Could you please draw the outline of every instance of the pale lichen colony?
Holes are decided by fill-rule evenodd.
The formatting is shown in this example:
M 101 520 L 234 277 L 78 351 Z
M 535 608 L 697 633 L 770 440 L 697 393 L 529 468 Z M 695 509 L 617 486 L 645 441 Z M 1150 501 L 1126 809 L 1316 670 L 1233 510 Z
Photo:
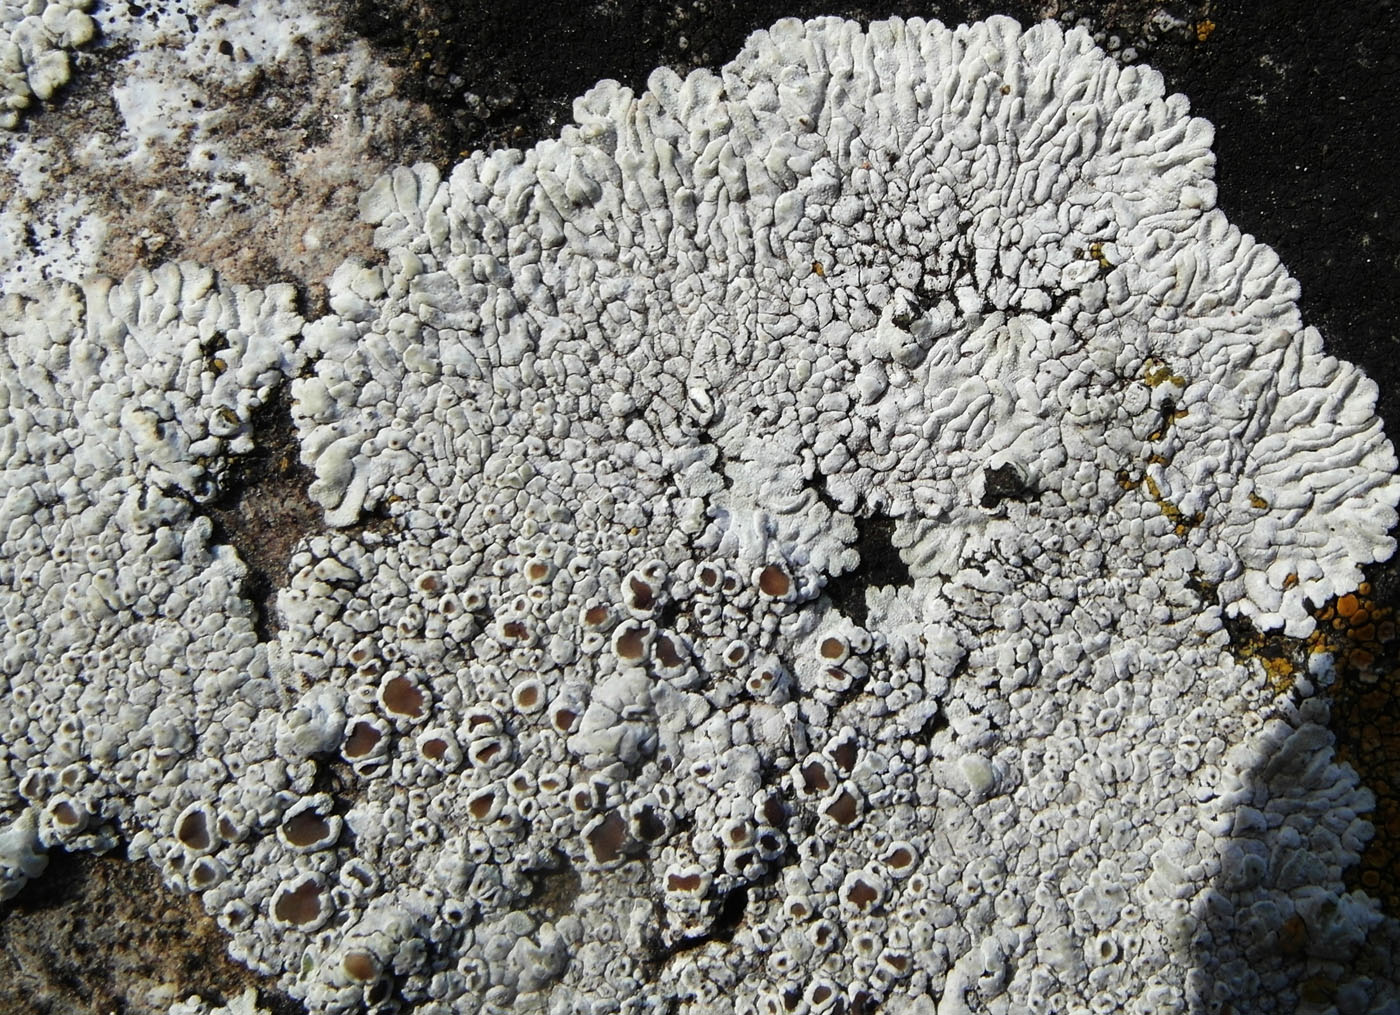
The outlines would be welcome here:
M 780 21 L 718 73 L 654 73 L 643 95 L 606 81 L 582 98 L 558 140 L 466 159 L 445 179 L 427 165 L 395 170 L 363 197 L 382 260 L 345 262 L 330 281 L 330 314 L 303 322 L 286 287 L 232 287 L 192 264 L 8 297 L 0 324 L 0 608 L 4 612 L 0 862 L 9 894 L 43 869 L 45 851 L 127 844 L 215 914 L 235 955 L 323 1013 L 396 1003 L 415 1011 L 1070 1011 L 1305 1010 L 1321 977 L 1338 1012 L 1396 1011 L 1395 924 L 1341 878 L 1371 834 L 1368 792 L 1333 758 L 1322 698 L 1328 659 L 1286 695 L 1229 653 L 1226 616 L 1302 636 L 1314 605 L 1358 586 L 1361 566 L 1389 555 L 1399 486 L 1369 379 L 1324 352 L 1277 257 L 1215 210 L 1210 129 L 1147 68 L 1118 66 L 1082 33 L 997 19 L 952 30 L 931 22 Z M 327 531 L 304 539 L 277 602 L 282 630 L 260 642 L 235 551 L 215 543 L 201 509 L 249 441 L 249 416 L 284 378 Z M 867 577 L 885 532 L 889 583 Z
M 87 12 L 92 0 L 0 0 L 0 129 L 14 128 L 21 113 L 34 99 L 47 100 L 70 78 L 70 64 L 68 51 L 88 43 L 93 38 L 94 24 Z

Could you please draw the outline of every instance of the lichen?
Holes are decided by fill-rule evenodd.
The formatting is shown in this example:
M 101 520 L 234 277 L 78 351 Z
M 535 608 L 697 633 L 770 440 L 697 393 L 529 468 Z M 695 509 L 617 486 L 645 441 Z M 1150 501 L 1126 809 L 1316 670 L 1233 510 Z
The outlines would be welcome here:
M 1334 756 L 1322 698 L 1327 652 L 1284 680 L 1230 639 L 1243 626 L 1293 641 L 1315 635 L 1318 605 L 1358 590 L 1362 566 L 1389 555 L 1399 485 L 1370 380 L 1324 351 L 1278 258 L 1214 208 L 1212 130 L 1150 70 L 1111 61 L 1082 33 L 997 19 L 952 30 L 926 22 L 779 21 L 717 74 L 655 72 L 642 95 L 606 81 L 583 97 L 557 140 L 384 175 L 360 202 L 381 257 L 344 262 L 329 282 L 328 314 L 302 323 L 281 290 L 236 290 L 189 266 L 29 302 L 5 333 L 4 613 L 44 619 L 6 631 L 4 816 L 41 845 L 99 846 L 118 833 L 218 916 L 236 956 L 324 1013 L 399 999 L 419 1011 L 706 1011 L 1093 1010 L 1296 1009 L 1329 983 L 1362 1011 L 1393 993 L 1395 924 L 1342 878 L 1370 837 L 1370 795 Z M 301 539 L 275 602 L 281 626 L 257 636 L 236 552 L 213 543 L 208 519 L 255 410 L 283 379 L 324 530 Z

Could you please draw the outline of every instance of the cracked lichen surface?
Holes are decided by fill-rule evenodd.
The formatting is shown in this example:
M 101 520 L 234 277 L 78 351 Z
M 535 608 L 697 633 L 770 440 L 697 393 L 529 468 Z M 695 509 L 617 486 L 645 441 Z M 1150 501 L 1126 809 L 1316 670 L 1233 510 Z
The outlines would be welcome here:
M 997 20 L 953 30 L 921 22 L 781 21 L 717 74 L 656 72 L 642 95 L 606 81 L 581 99 L 558 140 L 385 175 L 360 202 L 380 253 L 335 270 L 324 315 L 303 321 L 288 287 L 233 287 L 191 264 L 10 299 L 4 327 L 4 668 L 3 872 L 15 890 L 55 847 L 103 849 L 119 837 L 214 914 L 238 957 L 320 1013 L 399 1001 L 420 1011 L 643 1010 L 1191 1010 L 1215 1004 L 1289 1012 L 1327 988 L 1363 1011 L 1393 998 L 1395 923 L 1342 878 L 1371 837 L 1371 794 L 1331 752 L 1321 650 L 1288 684 L 1231 638 L 1245 623 L 1296 641 L 1317 631 L 1317 602 L 1355 619 L 1362 567 L 1392 551 L 1396 459 L 1374 413 L 1375 388 L 1355 367 L 1325 355 L 1276 256 L 1215 209 L 1210 129 L 1148 69 L 1118 65 L 1080 33 Z M 297 541 L 269 623 L 260 623 L 245 564 L 214 528 L 237 462 L 281 383 L 290 391 L 294 444 L 327 527 Z M 263 474 L 293 477 L 293 466 L 269 454 Z

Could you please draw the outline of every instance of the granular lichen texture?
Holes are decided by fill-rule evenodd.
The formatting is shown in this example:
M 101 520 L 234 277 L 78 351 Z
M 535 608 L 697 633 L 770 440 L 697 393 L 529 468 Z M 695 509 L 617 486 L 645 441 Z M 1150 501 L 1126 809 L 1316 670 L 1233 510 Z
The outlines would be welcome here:
M 0 601 L 4 612 L 0 861 L 11 892 L 42 869 L 45 851 L 127 844 L 215 914 L 236 956 L 321 1012 L 644 1012 L 1394 1011 L 1397 925 L 1342 878 L 1371 836 L 1371 795 L 1333 754 L 1322 688 L 1334 672 L 1323 650 L 1283 691 L 1260 660 L 1231 654 L 1227 622 L 1305 638 L 1318 605 L 1358 588 L 1362 566 L 1390 555 L 1399 485 L 1369 379 L 1324 351 L 1277 256 L 1214 208 L 1212 130 L 1148 68 L 1119 66 L 1080 32 L 997 19 L 953 30 L 931 22 L 780 21 L 717 73 L 654 73 L 642 95 L 605 81 L 581 98 L 558 140 L 385 175 L 361 200 L 380 256 L 343 263 L 329 282 L 329 314 L 303 322 L 285 290 L 231 287 L 194 265 L 9 297 L 0 352 Z M 259 641 L 237 559 L 202 513 L 249 442 L 248 419 L 285 378 L 324 530 L 301 541 L 277 600 L 281 629 Z

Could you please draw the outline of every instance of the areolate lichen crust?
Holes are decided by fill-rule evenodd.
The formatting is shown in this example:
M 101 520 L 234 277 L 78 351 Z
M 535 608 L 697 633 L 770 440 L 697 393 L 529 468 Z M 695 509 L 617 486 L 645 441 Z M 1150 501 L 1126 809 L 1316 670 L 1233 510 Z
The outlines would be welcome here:
M 86 45 L 93 37 L 95 25 L 88 13 L 93 0 L 0 0 L 0 130 L 12 129 L 18 124 L 20 114 L 34 99 L 47 100 L 70 78 L 69 50 Z
M 1393 1010 L 1395 923 L 1341 878 L 1371 835 L 1369 792 L 1333 757 L 1322 697 L 1328 659 L 1286 695 L 1230 653 L 1225 618 L 1306 635 L 1313 605 L 1357 587 L 1363 565 L 1388 556 L 1400 487 L 1369 379 L 1323 350 L 1277 257 L 1214 208 L 1212 130 L 1148 68 L 1117 65 L 1080 32 L 995 19 L 951 30 L 933 22 L 780 21 L 717 73 L 654 73 L 642 95 L 605 81 L 575 103 L 576 123 L 530 150 L 473 154 L 450 172 L 404 167 L 374 183 L 361 202 L 383 259 L 345 262 L 330 281 L 329 315 L 303 323 L 276 291 L 233 290 L 183 266 L 107 289 L 63 290 L 5 332 L 4 615 L 36 618 L 6 632 L 1 864 L 17 887 L 54 844 L 100 846 L 120 834 L 216 915 L 237 957 L 282 981 L 317 1014 L 397 1005 L 419 1012 L 914 1012 L 1298 1010 L 1319 976 L 1353 1012 Z M 267 643 L 254 636 L 233 550 L 213 544 L 199 508 L 280 375 L 328 529 L 303 541 L 276 602 L 283 628 Z

